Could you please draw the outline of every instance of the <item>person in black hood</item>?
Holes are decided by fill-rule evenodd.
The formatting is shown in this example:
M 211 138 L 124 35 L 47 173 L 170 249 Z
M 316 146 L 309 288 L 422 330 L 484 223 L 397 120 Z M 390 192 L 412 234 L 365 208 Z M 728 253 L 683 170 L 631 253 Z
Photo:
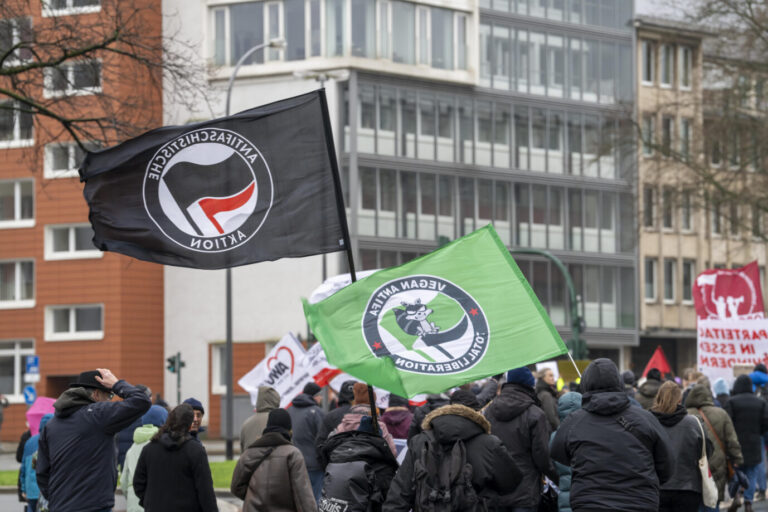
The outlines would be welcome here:
M 338 393 L 338 407 L 330 411 L 324 416 L 323 421 L 318 431 L 315 443 L 316 445 L 316 453 L 321 453 L 323 446 L 331 432 L 341 423 L 343 417 L 349 410 L 354 397 L 353 388 L 356 381 L 349 380 L 342 383 Z
M 133 481 L 134 490 L 145 512 L 158 512 L 174 510 L 182 510 L 186 512 L 214 512 L 218 511 L 207 455 L 201 443 L 194 441 L 190 431 L 194 418 L 194 412 L 192 406 L 183 403 L 172 410 L 165 423 L 142 450 L 137 463 Z
M 583 374 L 581 385 L 583 391 L 582 408 L 572 413 L 561 425 L 551 444 L 550 451 L 553 459 L 572 468 L 571 505 L 574 512 L 593 511 L 647 512 L 658 509 L 660 486 L 669 479 L 673 471 L 673 452 L 669 437 L 652 414 L 637 407 L 631 407 L 616 365 L 608 359 L 601 358 L 591 362 Z
M 106 368 L 81 373 L 76 381 L 54 403 L 55 414 L 40 434 L 36 468 L 37 480 L 41 495 L 49 501 L 51 510 L 77 510 L 100 511 L 113 508 L 117 476 L 115 435 L 149 410 L 152 402 L 143 391 L 118 378 Z M 114 393 L 121 397 L 123 401 L 111 402 Z
M 682 391 L 676 383 L 668 381 L 661 386 L 651 409 L 652 413 L 666 431 L 670 438 L 675 460 L 674 472 L 668 481 L 661 486 L 659 512 L 697 512 L 702 499 L 702 482 L 698 462 L 702 454 L 702 448 L 706 446 L 707 457 L 713 454 L 713 445 L 704 435 L 703 427 L 695 417 L 688 414 L 682 403 Z
M 560 423 L 558 412 L 558 394 L 555 381 L 554 373 L 551 368 L 546 368 L 539 372 L 539 377 L 535 388 L 537 396 L 541 404 L 541 408 L 545 413 L 550 424 L 552 431 L 556 431 Z
M 661 372 L 655 368 L 651 368 L 646 375 L 646 380 L 639 388 L 634 398 L 637 400 L 644 409 L 648 410 L 652 407 L 654 399 L 661 385 Z
M 292 406 L 287 410 L 291 418 L 293 433 L 293 443 L 301 452 L 305 461 L 312 487 L 315 500 L 319 499 L 324 475 L 323 468 L 318 459 L 315 442 L 319 431 L 323 423 L 324 413 L 317 403 L 320 396 L 321 387 L 313 382 L 305 384 L 302 392 L 292 402 Z
M 491 432 L 500 438 L 523 476 L 520 484 L 515 491 L 500 498 L 500 505 L 507 507 L 535 510 L 539 503 L 541 486 L 541 474 L 546 475 L 555 483 L 559 481 L 559 476 L 549 456 L 550 425 L 534 391 L 535 379 L 528 368 L 524 367 L 508 371 L 507 381 L 502 387 L 501 392 L 485 410 L 485 415 L 491 426 Z
M 425 404 L 415 409 L 413 419 L 409 428 L 408 437 L 409 440 L 420 433 L 422 430 L 422 424 L 427 415 L 434 410 L 446 405 L 449 405 L 450 401 L 449 397 L 444 394 L 429 394 Z
M 495 510 L 501 496 L 511 494 L 520 485 L 523 476 L 509 453 L 499 438 L 491 434 L 491 424 L 479 412 L 457 403 L 433 410 L 424 420 L 424 431 L 409 442 L 409 450 L 393 481 L 382 512 L 420 512 L 424 509 L 418 501 L 420 481 L 418 467 L 422 467 L 422 459 L 429 455 L 429 450 L 436 446 L 442 451 L 440 461 L 449 460 L 456 443 L 461 441 L 465 447 L 466 461 L 471 467 L 471 484 L 480 501 L 484 501 L 489 510 Z M 478 505 L 477 510 L 487 510 Z
M 758 475 L 762 460 L 762 435 L 768 431 L 768 403 L 755 395 L 751 378 L 747 375 L 740 375 L 735 381 L 731 396 L 724 408 L 731 418 L 741 447 L 744 460 L 743 465 L 739 468 L 749 477 L 749 487 L 743 492 L 746 512 L 751 512 L 754 495 L 758 480 Z

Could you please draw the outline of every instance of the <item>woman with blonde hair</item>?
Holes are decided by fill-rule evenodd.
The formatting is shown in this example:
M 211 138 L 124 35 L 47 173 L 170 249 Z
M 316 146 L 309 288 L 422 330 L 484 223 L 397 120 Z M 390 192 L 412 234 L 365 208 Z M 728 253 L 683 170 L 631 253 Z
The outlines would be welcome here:
M 702 501 L 702 484 L 698 461 L 702 454 L 703 436 L 703 428 L 695 417 L 688 415 L 686 410 L 682 405 L 682 391 L 676 383 L 668 381 L 661 386 L 650 411 L 658 420 L 669 436 L 676 460 L 675 469 L 670 479 L 661 486 L 659 512 L 697 512 Z M 713 448 L 711 443 L 707 438 L 706 443 L 708 457 L 712 452 Z

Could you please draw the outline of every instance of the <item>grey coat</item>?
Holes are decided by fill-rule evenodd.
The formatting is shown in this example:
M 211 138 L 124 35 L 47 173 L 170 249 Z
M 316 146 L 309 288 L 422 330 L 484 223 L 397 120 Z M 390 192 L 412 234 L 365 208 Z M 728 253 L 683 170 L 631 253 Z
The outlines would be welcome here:
M 292 403 L 292 407 L 287 409 L 292 421 L 293 443 L 301 452 L 304 458 L 308 471 L 321 471 L 323 468 L 318 459 L 315 442 L 318 432 L 321 427 L 324 417 L 324 413 L 311 396 L 303 393 L 295 398 Z
M 255 441 L 262 436 L 263 431 L 266 427 L 269 412 L 279 407 L 280 403 L 280 397 L 277 391 L 270 387 L 264 386 L 259 388 L 256 406 L 256 412 L 244 422 L 241 428 L 240 440 L 241 454 Z

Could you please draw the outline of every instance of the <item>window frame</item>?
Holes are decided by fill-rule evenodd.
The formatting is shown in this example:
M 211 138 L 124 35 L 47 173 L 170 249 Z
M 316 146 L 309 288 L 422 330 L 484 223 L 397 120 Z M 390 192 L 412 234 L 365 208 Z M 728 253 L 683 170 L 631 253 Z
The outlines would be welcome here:
M 10 149 L 28 147 L 33 146 L 35 137 L 34 118 L 34 114 L 31 112 L 27 113 L 31 116 L 31 136 L 28 138 L 21 138 L 21 118 L 22 110 L 21 105 L 18 101 L 10 100 L 0 102 L 1 103 L 14 103 L 13 112 L 13 131 L 14 135 L 12 139 L 8 140 L 0 140 L 0 149 Z
M 691 46 L 683 45 L 679 45 L 677 54 L 678 64 L 678 88 L 685 91 L 689 91 L 692 89 L 693 81 L 693 49 Z M 687 69 L 684 69 L 686 60 L 683 56 L 687 53 L 688 57 L 687 62 Z M 688 83 L 687 85 L 683 83 L 683 77 L 688 76 Z
M 11 27 L 11 45 L 14 46 L 22 42 L 27 42 L 22 40 L 21 31 L 19 27 L 19 20 L 29 20 L 30 34 L 32 31 L 32 16 L 17 16 L 17 17 L 1 20 L 10 23 Z M 32 56 L 26 59 L 13 55 L 12 55 L 7 58 L 3 64 L 5 66 L 12 66 L 31 61 L 32 60 Z M 17 48 L 14 53 L 19 52 L 23 49 L 21 48 Z
M 47 342 L 90 341 L 95 340 L 103 340 L 105 332 L 105 307 L 103 303 L 83 303 L 81 304 L 70 304 L 50 305 L 46 306 L 44 313 L 44 322 L 45 326 L 44 339 Z M 101 330 L 95 331 L 76 331 L 76 321 L 75 317 L 77 308 L 91 308 L 96 307 L 101 308 Z M 70 329 L 67 333 L 54 332 L 54 322 L 53 311 L 64 309 L 69 310 Z
M 97 13 L 101 11 L 101 2 L 99 1 L 97 5 L 82 6 L 78 7 L 73 5 L 73 0 L 66 0 L 68 6 L 61 8 L 52 8 L 47 1 L 42 2 L 42 17 L 51 17 Z
M 34 227 L 36 222 L 35 208 L 36 204 L 35 189 L 35 184 L 34 179 L 13 179 L 9 180 L 0 180 L 0 183 L 5 182 L 10 182 L 14 183 L 14 219 L 8 220 L 4 220 L 0 219 L 0 229 L 6 229 L 27 228 Z M 32 182 L 32 219 L 21 219 L 21 184 L 24 182 Z
M 53 224 L 45 226 L 44 241 L 44 261 L 51 261 L 81 259 L 93 259 L 102 258 L 104 253 L 95 247 L 91 250 L 79 250 L 74 249 L 75 237 L 76 228 L 83 227 L 91 228 L 90 223 L 74 223 L 72 224 Z M 54 251 L 53 237 L 54 231 L 58 229 L 68 229 L 68 238 L 70 250 L 66 251 Z
M 676 304 L 677 296 L 677 258 L 663 258 L 663 301 L 665 305 L 671 305 Z M 668 270 L 671 270 L 671 275 L 668 283 L 671 285 L 671 298 L 668 298 L 668 289 L 667 284 Z
M 671 89 L 675 82 L 675 45 L 668 43 L 662 43 L 659 47 L 659 87 L 665 89 Z M 665 68 L 666 70 L 667 68 L 670 74 L 668 83 L 664 81 Z M 666 63 L 668 58 L 672 58 L 672 62 Z
M 46 144 L 44 150 L 44 171 L 43 178 L 48 179 L 79 178 L 77 155 L 77 151 L 79 147 L 75 142 L 66 141 L 64 142 L 55 142 Z M 53 153 L 54 147 L 63 147 L 67 146 L 68 158 L 68 169 L 53 169 Z
M 692 198 L 692 190 L 683 190 L 680 196 L 682 200 L 679 202 L 680 214 L 680 231 L 683 233 L 692 233 L 695 231 L 694 220 L 694 208 Z M 688 226 L 686 228 L 686 217 Z
M 663 231 L 670 232 L 675 231 L 675 202 L 673 198 L 675 190 L 669 186 L 662 187 L 661 202 L 661 226 Z
M 689 306 L 694 304 L 692 287 L 693 283 L 696 278 L 696 261 L 692 259 L 684 259 L 682 262 L 682 279 L 681 284 L 682 288 L 681 299 L 681 304 Z M 691 287 L 685 287 L 685 279 L 686 269 L 690 269 L 689 271 Z
M 0 264 L 14 263 L 14 293 L 16 297 L 20 297 L 22 285 L 21 263 L 32 263 L 32 279 L 33 283 L 32 298 L 22 299 L 17 298 L 13 300 L 0 300 L 0 310 L 15 309 L 25 309 L 34 308 L 36 304 L 36 275 L 35 260 L 32 258 L 22 258 L 18 259 L 4 259 L 0 260 Z
M 0 344 L 12 342 L 15 346 L 12 348 L 4 348 L 0 347 L 0 357 L 5 357 L 12 356 L 14 360 L 14 372 L 13 376 L 14 384 L 14 393 L 4 395 L 10 404 L 20 404 L 24 403 L 24 398 L 23 391 L 24 385 L 23 378 L 25 361 L 24 356 L 35 354 L 35 341 L 31 338 L 23 338 L 21 339 L 0 339 Z M 32 343 L 32 347 L 23 347 L 23 343 Z
M 646 186 L 643 189 L 643 227 L 648 230 L 656 230 L 656 207 L 658 202 L 656 197 L 657 193 L 656 187 Z M 650 218 L 646 208 L 647 202 L 647 198 L 650 193 L 650 201 L 651 203 Z M 647 223 L 648 219 L 650 219 L 650 223 Z
M 654 86 L 656 79 L 656 62 L 657 60 L 656 49 L 658 45 L 654 41 L 646 40 L 641 40 L 641 71 L 640 75 L 641 79 L 641 85 L 650 86 Z M 650 73 L 650 80 L 646 80 L 645 73 L 647 67 L 649 67 Z M 646 60 L 650 58 L 650 63 Z
M 656 303 L 658 299 L 658 259 L 646 257 L 644 262 L 643 273 L 644 273 L 643 292 L 644 300 L 646 304 Z M 648 284 L 651 283 L 652 296 L 648 297 Z M 652 278 L 649 282 L 649 263 L 651 270 Z
M 656 136 L 656 128 L 655 124 L 656 118 L 654 115 L 643 115 L 642 119 L 643 129 L 645 133 L 641 133 L 641 149 L 643 157 L 653 157 L 655 153 L 655 149 L 654 147 Z
M 92 59 L 72 61 L 65 62 L 54 68 L 46 68 L 44 74 L 43 96 L 47 99 L 65 97 L 95 95 L 103 93 L 103 60 L 99 58 Z M 74 71 L 76 66 L 80 64 L 85 64 L 90 65 L 94 62 L 99 62 L 99 86 L 95 87 L 74 88 Z M 61 66 L 65 66 L 67 70 L 66 79 L 66 90 L 56 90 L 52 89 L 53 73 Z

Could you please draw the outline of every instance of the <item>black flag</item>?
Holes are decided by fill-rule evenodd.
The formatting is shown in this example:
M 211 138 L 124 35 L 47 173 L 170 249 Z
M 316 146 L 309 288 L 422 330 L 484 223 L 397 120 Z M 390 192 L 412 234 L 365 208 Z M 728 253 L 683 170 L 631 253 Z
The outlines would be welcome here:
M 90 208 L 90 219 L 95 233 L 94 244 L 102 250 L 118 252 L 140 259 L 164 264 L 209 269 L 224 268 L 286 257 L 299 257 L 347 249 L 346 223 L 324 91 L 320 90 L 239 113 L 235 115 L 191 125 L 159 128 L 107 150 L 88 154 L 80 170 L 81 180 L 85 182 L 84 194 Z

